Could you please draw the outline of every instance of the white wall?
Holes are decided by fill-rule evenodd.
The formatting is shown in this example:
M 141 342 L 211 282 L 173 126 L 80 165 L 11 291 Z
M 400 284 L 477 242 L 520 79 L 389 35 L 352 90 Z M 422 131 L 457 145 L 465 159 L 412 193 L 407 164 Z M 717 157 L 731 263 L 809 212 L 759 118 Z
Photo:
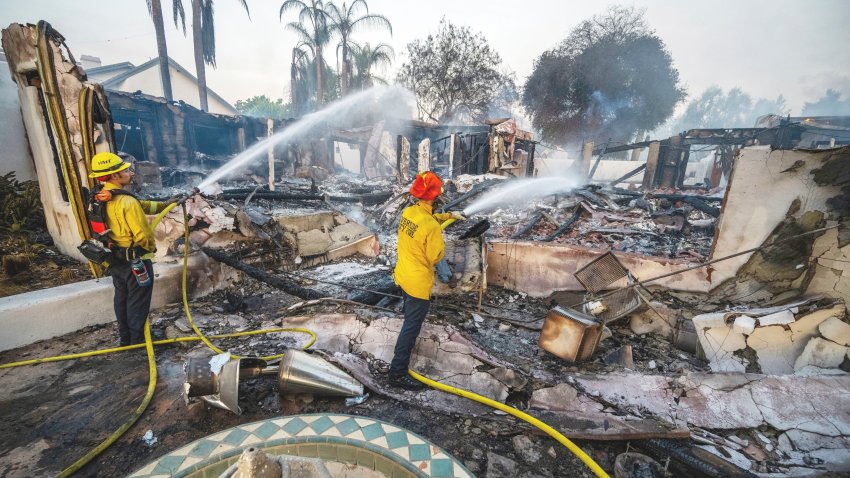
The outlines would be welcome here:
M 21 115 L 20 101 L 17 87 L 10 75 L 8 63 L 0 60 L 0 146 L 0 176 L 13 171 L 17 174 L 15 176 L 19 181 L 33 180 L 37 178 Z
M 119 86 L 112 86 L 109 88 L 132 93 L 139 90 L 146 94 L 160 97 L 164 96 L 158 65 L 156 65 L 125 79 Z M 196 81 L 173 67 L 170 68 L 173 98 L 176 101 L 180 100 L 195 107 L 200 108 L 198 89 Z M 208 94 L 208 104 L 210 113 L 233 115 L 237 114 L 236 110 Z

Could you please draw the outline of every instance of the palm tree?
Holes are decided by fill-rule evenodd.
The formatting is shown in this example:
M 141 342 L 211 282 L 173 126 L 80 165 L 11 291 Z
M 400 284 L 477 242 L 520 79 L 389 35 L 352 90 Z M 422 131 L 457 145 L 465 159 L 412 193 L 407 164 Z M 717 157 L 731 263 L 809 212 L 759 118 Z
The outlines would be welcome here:
M 147 6 L 155 27 L 160 71 L 164 96 L 169 101 L 173 101 L 173 97 L 165 36 L 163 18 L 161 4 L 161 0 L 147 0 Z M 186 31 L 185 22 L 185 14 L 181 0 L 172 0 L 173 5 L 173 13 L 175 25 L 177 28 L 179 19 L 183 29 L 184 35 Z
M 367 43 L 362 46 L 353 43 L 352 54 L 354 66 L 356 73 L 353 79 L 353 85 L 360 89 L 365 89 L 374 86 L 375 81 L 383 84 L 387 84 L 385 79 L 372 75 L 372 69 L 376 67 L 387 66 L 391 64 L 394 58 L 394 51 L 392 47 L 386 44 L 380 43 L 373 48 Z
M 296 33 L 299 37 L 300 43 L 308 47 L 313 55 L 314 70 L 316 77 L 316 105 L 321 107 L 325 98 L 325 66 L 323 56 L 323 48 L 329 41 L 330 35 L 327 20 L 327 12 L 321 0 L 308 0 L 309 4 L 303 0 L 285 0 L 280 9 L 280 16 L 281 20 L 286 12 L 292 10 L 298 10 L 298 21 L 293 21 L 286 24 L 286 28 Z M 296 85 L 292 85 L 293 90 Z
M 193 38 L 196 72 L 198 83 L 199 97 L 201 110 L 208 111 L 207 88 L 205 70 L 205 63 L 216 68 L 215 47 L 214 16 L 214 7 L 213 0 L 191 0 L 192 8 Z M 240 4 L 244 7 L 250 19 L 250 14 L 246 0 L 239 0 Z M 177 2 L 182 0 L 173 0 Z
M 301 116 L 306 110 L 305 104 L 309 95 L 309 91 L 311 86 L 309 77 L 312 64 L 312 61 L 309 56 L 312 50 L 304 42 L 300 42 L 293 48 L 292 57 L 290 85 L 290 102 L 292 106 L 292 110 L 295 116 Z
M 340 86 L 342 95 L 346 95 L 350 88 L 353 75 L 350 54 L 353 43 L 351 38 L 352 34 L 364 26 L 379 27 L 386 27 L 392 36 L 392 25 L 384 15 L 370 14 L 365 0 L 354 0 L 347 8 L 345 2 L 339 7 L 333 3 L 329 3 L 327 14 L 331 21 L 330 30 L 331 34 L 337 34 L 340 38 L 337 49 L 337 55 L 342 49 L 342 70 L 340 74 L 342 80 Z M 358 17 L 358 11 L 362 7 L 366 14 Z

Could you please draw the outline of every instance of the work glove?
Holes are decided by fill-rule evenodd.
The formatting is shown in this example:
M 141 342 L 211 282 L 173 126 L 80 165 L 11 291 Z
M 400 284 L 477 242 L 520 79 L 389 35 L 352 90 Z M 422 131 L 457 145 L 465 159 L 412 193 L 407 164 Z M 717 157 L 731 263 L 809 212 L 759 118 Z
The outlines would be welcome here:
M 441 261 L 437 263 L 435 267 L 437 276 L 440 281 L 444 283 L 448 283 L 451 279 L 453 274 L 452 270 L 448 263 L 444 258 Z
M 451 217 L 456 220 L 465 220 L 466 218 L 461 212 L 457 211 L 452 211 L 451 213 Z

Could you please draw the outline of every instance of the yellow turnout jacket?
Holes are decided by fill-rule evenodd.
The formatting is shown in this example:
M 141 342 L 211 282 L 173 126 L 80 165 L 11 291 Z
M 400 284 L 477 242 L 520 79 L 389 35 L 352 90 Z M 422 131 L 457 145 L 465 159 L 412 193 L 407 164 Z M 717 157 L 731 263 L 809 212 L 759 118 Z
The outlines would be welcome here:
M 106 206 L 107 226 L 110 230 L 110 239 L 120 247 L 127 248 L 134 246 L 138 246 L 151 253 L 156 251 L 154 234 L 146 214 L 154 215 L 164 210 L 167 204 L 154 201 L 137 200 L 133 196 L 123 195 L 113 195 L 112 199 L 108 201 Z M 103 190 L 120 189 L 120 187 L 111 183 L 105 183 Z
M 409 296 L 429 301 L 435 275 L 434 269 L 436 264 L 444 257 L 445 246 L 440 223 L 450 219 L 452 214 L 433 214 L 432 206 L 418 201 L 418 203 L 408 207 L 403 211 L 398 228 L 397 262 L 394 271 L 394 280 Z

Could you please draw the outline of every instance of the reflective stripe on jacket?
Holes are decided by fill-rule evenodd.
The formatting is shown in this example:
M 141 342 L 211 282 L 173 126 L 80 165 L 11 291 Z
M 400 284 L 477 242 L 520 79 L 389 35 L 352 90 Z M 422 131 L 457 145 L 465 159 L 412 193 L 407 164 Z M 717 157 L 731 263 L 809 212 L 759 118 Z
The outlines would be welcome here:
M 394 280 L 408 295 L 420 299 L 429 300 L 434 281 L 434 266 L 444 257 L 445 247 L 440 223 L 450 218 L 452 214 L 433 214 L 433 206 L 420 202 L 412 206 L 407 207 L 403 212 L 399 222 L 398 233 L 397 261 L 394 271 Z
M 154 215 L 160 212 L 166 207 L 165 203 L 139 200 L 131 196 L 122 194 L 113 196 L 106 204 L 107 227 L 111 229 L 109 236 L 112 242 L 123 248 L 138 246 L 151 253 L 156 251 L 154 235 L 146 214 Z M 103 190 L 119 189 L 119 186 L 106 182 Z

